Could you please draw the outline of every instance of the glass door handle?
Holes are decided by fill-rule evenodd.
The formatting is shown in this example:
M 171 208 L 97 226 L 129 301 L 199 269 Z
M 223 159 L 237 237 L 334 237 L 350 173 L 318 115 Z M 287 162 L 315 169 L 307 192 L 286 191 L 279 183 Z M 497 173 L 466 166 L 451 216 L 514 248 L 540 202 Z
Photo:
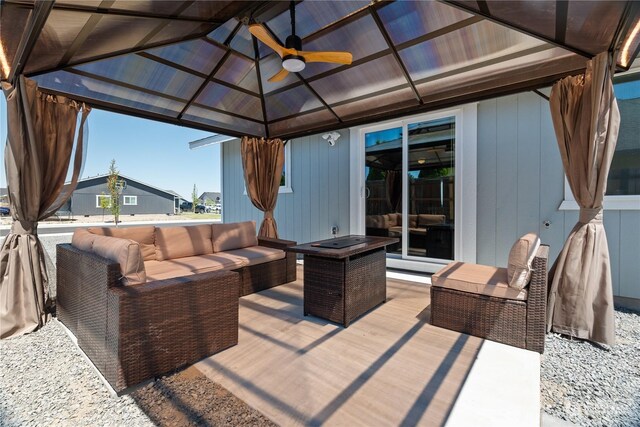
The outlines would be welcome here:
M 364 187 L 365 199 L 368 199 L 370 196 L 370 189 L 368 187 Z

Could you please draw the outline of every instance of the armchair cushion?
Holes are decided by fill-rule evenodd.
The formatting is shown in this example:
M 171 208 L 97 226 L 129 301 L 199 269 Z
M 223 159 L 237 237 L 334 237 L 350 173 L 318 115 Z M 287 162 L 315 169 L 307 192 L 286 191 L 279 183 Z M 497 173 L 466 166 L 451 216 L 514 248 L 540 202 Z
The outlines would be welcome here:
M 432 275 L 432 286 L 436 286 L 450 289 L 508 299 L 518 300 L 527 301 L 527 290 L 509 287 L 507 277 L 507 270 L 508 269 L 461 262 L 451 262 L 436 273 Z
M 157 227 L 156 231 L 155 246 L 156 259 L 159 261 L 170 259 L 209 254 L 213 253 L 212 242 L 211 240 L 212 236 L 211 224 L 201 224 L 203 225 L 185 226 Z
M 244 248 L 258 245 L 258 241 L 256 233 L 256 226 L 255 221 L 245 221 L 245 222 L 222 224 L 212 224 L 213 242 L 213 252 L 218 252 Z
M 510 251 L 508 259 L 507 275 L 508 285 L 513 288 L 518 289 L 522 289 L 527 286 L 530 278 L 533 259 L 540 246 L 540 239 L 535 233 L 528 233 L 515 242 Z
M 92 250 L 95 254 L 120 264 L 120 269 L 123 277 L 122 281 L 124 285 L 132 285 L 141 284 L 146 282 L 146 276 L 144 263 L 139 244 L 132 240 L 106 236 L 95 235 L 94 238 Z
M 156 259 L 155 246 L 155 226 L 151 225 L 149 226 L 142 226 L 118 228 L 106 227 L 92 227 L 88 229 L 89 232 L 94 234 L 134 240 L 139 244 L 142 255 L 145 261 Z

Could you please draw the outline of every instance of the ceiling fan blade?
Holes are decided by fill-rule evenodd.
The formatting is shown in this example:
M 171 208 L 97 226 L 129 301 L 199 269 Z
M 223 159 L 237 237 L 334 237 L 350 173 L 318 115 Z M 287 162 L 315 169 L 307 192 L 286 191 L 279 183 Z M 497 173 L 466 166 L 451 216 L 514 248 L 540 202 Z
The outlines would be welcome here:
M 278 82 L 284 79 L 289 73 L 290 72 L 283 68 L 281 70 L 270 78 L 269 77 L 268 82 L 275 83 L 273 82 Z
M 316 51 L 318 52 L 310 51 L 298 51 L 297 54 L 303 56 L 306 62 L 323 62 L 332 63 L 347 64 L 347 65 L 352 63 L 352 54 L 348 52 L 336 52 Z
M 263 25 L 259 24 L 250 24 L 249 29 L 250 33 L 263 43 L 269 47 L 277 53 L 281 57 L 287 54 L 293 54 L 295 50 L 286 48 L 278 43 L 269 33 Z

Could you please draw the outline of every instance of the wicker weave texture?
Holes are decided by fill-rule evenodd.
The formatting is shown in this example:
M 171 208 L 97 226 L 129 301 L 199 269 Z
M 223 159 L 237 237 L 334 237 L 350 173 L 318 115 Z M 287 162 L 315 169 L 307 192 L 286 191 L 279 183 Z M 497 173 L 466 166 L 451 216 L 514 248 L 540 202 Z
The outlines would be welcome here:
M 346 262 L 345 271 L 344 316 L 344 323 L 345 327 L 355 319 L 386 300 L 386 251 L 382 248 L 369 253 L 361 254 L 350 257 Z
M 238 340 L 238 274 L 230 271 L 220 271 L 189 276 L 165 281 L 152 282 L 139 286 L 110 289 L 108 303 L 108 316 L 107 353 L 117 357 L 109 357 L 107 363 L 108 380 L 118 391 L 144 380 L 155 377 L 193 363 L 203 358 L 236 344 Z
M 544 345 L 546 306 L 548 246 L 541 246 L 533 262 L 533 270 L 528 289 L 528 301 L 519 301 L 482 295 L 435 286 L 431 286 L 431 323 L 436 326 L 526 349 L 543 353 Z
M 384 302 L 386 298 L 386 259 L 384 247 L 373 251 L 341 259 L 333 259 L 309 255 L 305 255 L 304 271 L 304 315 L 309 314 L 341 324 L 347 327 L 352 321 L 376 306 Z

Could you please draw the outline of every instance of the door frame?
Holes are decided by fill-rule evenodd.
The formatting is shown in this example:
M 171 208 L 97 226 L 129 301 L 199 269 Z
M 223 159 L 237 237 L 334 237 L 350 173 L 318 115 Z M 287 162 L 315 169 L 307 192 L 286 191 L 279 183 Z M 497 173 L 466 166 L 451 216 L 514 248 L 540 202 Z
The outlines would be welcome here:
M 454 116 L 456 121 L 455 168 L 455 207 L 454 260 L 476 263 L 477 207 L 477 103 L 470 103 L 452 109 L 448 109 L 386 121 L 372 125 L 350 128 L 350 157 L 351 161 L 350 176 L 350 234 L 365 235 L 365 221 L 366 205 L 365 188 L 366 178 L 364 173 L 365 167 L 365 147 L 364 134 L 371 132 L 396 127 L 403 127 L 403 177 L 407 174 L 408 135 L 407 124 Z M 388 257 L 387 262 L 388 267 L 427 272 L 434 272 L 451 261 L 445 260 L 440 261 L 429 258 L 423 261 L 418 257 L 411 256 L 407 258 Z M 408 186 L 405 179 L 403 179 L 403 207 L 407 206 Z M 406 235 L 406 225 L 407 221 L 403 221 L 403 234 Z M 403 239 L 403 245 L 406 245 L 407 239 Z

